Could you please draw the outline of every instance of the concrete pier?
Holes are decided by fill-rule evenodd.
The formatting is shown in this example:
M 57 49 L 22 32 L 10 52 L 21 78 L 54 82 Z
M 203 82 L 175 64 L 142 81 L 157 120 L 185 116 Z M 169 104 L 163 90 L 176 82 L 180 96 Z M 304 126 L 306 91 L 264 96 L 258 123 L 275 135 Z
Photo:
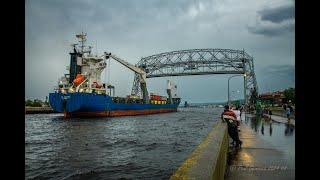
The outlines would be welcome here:
M 264 114 L 264 117 L 271 118 L 271 120 L 276 121 L 274 122 L 284 123 L 284 124 L 288 123 L 288 119 L 285 117 L 277 115 L 271 115 L 271 116 L 267 114 Z M 292 119 L 290 116 L 290 125 L 291 123 L 294 127 L 295 125 L 295 120 L 294 116 Z
M 226 179 L 230 180 L 253 179 L 270 179 L 274 180 L 279 179 L 295 179 L 295 165 L 294 156 L 295 152 L 294 137 L 294 126 L 289 124 L 277 123 L 272 123 L 272 121 L 268 121 L 254 117 L 251 117 L 242 122 L 241 125 L 240 139 L 243 141 L 242 148 L 235 151 L 231 160 L 230 166 L 228 167 Z
M 225 171 L 227 167 L 228 140 L 227 128 L 226 124 L 219 121 L 213 128 L 206 138 L 202 142 L 183 163 L 170 178 L 171 180 L 192 179 L 218 179 L 216 180 L 224 179 Z
M 182 164 L 171 177 L 170 180 L 183 179 L 211 179 L 220 180 L 224 179 L 231 180 L 244 180 L 251 179 L 255 180 L 272 179 L 272 180 L 295 179 L 295 140 L 294 125 L 282 122 L 275 122 L 267 118 L 263 118 L 250 114 L 241 120 L 241 130 L 239 134 L 241 140 L 243 141 L 242 148 L 235 148 L 230 144 L 231 140 L 228 135 L 226 124 L 219 121 L 208 135 L 203 141 Z

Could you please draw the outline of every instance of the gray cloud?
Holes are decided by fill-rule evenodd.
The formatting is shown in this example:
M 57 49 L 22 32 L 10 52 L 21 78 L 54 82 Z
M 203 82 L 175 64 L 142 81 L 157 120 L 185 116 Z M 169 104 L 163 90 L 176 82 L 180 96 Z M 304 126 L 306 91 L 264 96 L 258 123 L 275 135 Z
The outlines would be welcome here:
M 247 26 L 247 28 L 250 33 L 267 36 L 269 37 L 273 36 L 277 36 L 294 32 L 295 28 L 295 9 L 294 4 L 288 4 L 277 7 L 267 8 L 266 8 L 257 12 L 258 19 L 254 26 Z
M 295 26 L 294 21 L 290 21 L 292 20 L 288 21 L 285 21 L 281 23 L 277 24 L 269 24 L 259 23 L 254 26 L 247 26 L 247 28 L 250 33 L 262 35 L 272 37 L 272 36 L 276 36 L 294 32 L 295 28 Z
M 278 74 L 284 74 L 290 76 L 294 76 L 295 68 L 295 66 L 291 65 L 271 65 L 266 68 L 265 67 L 263 72 L 267 73 L 271 75 Z
M 255 36 L 259 33 L 267 34 L 266 29 L 280 24 L 290 29 L 290 23 L 288 19 L 278 23 L 260 20 L 260 29 L 256 27 L 248 31 L 247 24 L 253 24 L 255 20 L 254 12 L 258 12 L 266 6 L 265 2 L 253 0 L 247 0 L 244 4 L 234 0 L 196 0 L 192 1 L 178 0 L 173 1 L 157 0 L 121 0 L 117 1 L 97 0 L 27 0 L 26 5 L 26 39 L 25 43 L 26 49 L 26 73 L 25 82 L 26 90 L 25 95 L 29 98 L 44 98 L 56 86 L 58 78 L 67 72 L 65 67 L 69 64 L 69 52 L 71 48 L 70 44 L 76 41 L 74 35 L 82 31 L 87 32 L 88 36 L 88 45 L 94 45 L 98 41 L 98 52 L 109 51 L 133 63 L 138 62 L 140 58 L 158 53 L 176 50 L 200 48 L 217 48 L 244 49 L 255 58 L 255 65 L 258 78 L 260 78 L 260 69 L 266 68 L 273 64 L 294 64 L 294 36 L 278 35 L 273 38 Z M 200 102 L 209 101 L 226 101 L 227 80 L 228 76 L 196 76 L 173 78 L 178 83 L 182 98 L 191 101 L 196 100 Z M 133 73 L 115 62 L 111 62 L 110 78 L 112 83 L 116 88 L 116 95 L 123 96 L 129 94 L 132 86 Z M 166 78 L 147 79 L 149 92 L 157 92 L 165 94 Z M 241 79 L 232 79 L 232 89 L 241 89 L 243 85 Z M 279 80 L 275 77 L 270 77 L 270 80 L 284 86 L 288 85 L 288 81 L 284 78 Z M 260 89 L 264 89 L 264 81 L 258 81 Z M 105 74 L 101 79 L 106 79 Z M 288 32 L 285 28 L 283 33 Z
M 270 21 L 275 23 L 279 23 L 286 20 L 290 19 L 294 19 L 295 17 L 295 8 L 293 4 L 288 4 L 290 5 L 286 5 L 274 8 L 267 8 L 257 12 L 261 15 L 261 20 L 264 21 Z
M 258 69 L 256 74 L 257 76 L 257 81 L 262 82 L 264 83 L 260 83 L 260 87 L 261 92 L 273 91 L 282 89 L 282 90 L 287 88 L 290 87 L 294 87 L 295 85 L 295 67 L 292 65 L 270 65 L 262 69 Z

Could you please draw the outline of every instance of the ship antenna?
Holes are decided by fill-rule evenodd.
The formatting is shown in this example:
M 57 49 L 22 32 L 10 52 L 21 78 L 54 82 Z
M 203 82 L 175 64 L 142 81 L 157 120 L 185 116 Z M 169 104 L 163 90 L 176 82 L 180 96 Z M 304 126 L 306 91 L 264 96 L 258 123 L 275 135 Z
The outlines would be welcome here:
M 83 55 L 84 45 L 84 39 L 83 32 L 82 32 L 80 37 L 81 41 L 81 51 Z
M 86 40 L 86 32 L 85 35 L 82 31 L 83 36 L 82 43 L 82 51 L 84 54 L 84 46 L 85 48 L 84 44 Z
M 89 50 L 88 53 L 89 51 L 89 55 L 91 55 L 91 52 L 92 46 L 88 46 Z
M 86 40 L 86 34 L 87 36 L 86 32 L 84 35 L 83 31 L 81 34 L 77 34 L 76 37 L 80 39 L 81 45 L 81 53 L 83 54 L 84 53 L 84 49 L 85 45 L 84 44 Z
M 108 65 L 109 63 L 108 68 L 108 85 L 110 85 L 110 75 L 111 67 L 111 63 L 110 58 L 108 58 L 109 62 Z
M 98 56 L 98 50 L 97 39 L 96 42 L 96 56 Z

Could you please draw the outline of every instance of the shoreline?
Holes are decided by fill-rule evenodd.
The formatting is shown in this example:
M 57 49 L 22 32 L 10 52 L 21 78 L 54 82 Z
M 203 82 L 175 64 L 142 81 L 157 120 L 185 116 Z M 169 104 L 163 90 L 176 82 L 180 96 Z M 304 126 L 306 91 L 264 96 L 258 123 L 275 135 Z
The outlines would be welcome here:
M 30 107 L 26 106 L 25 109 L 25 114 L 42 114 L 57 113 L 50 107 Z

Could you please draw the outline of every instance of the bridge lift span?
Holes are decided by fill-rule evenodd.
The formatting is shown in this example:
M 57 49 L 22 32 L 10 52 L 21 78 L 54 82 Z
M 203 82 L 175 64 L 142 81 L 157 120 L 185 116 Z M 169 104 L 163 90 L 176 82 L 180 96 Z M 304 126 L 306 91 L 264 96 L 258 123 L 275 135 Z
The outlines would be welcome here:
M 254 69 L 253 57 L 249 55 L 243 50 L 221 49 L 192 49 L 188 50 L 184 50 L 161 53 L 142 58 L 136 65 L 138 67 L 142 69 L 146 74 L 146 78 L 164 77 L 173 76 L 205 75 L 212 74 L 244 74 L 244 91 L 245 103 L 248 105 L 254 103 L 252 100 L 254 95 L 258 93 L 258 89 Z M 140 86 L 141 76 L 136 72 L 134 80 L 131 94 L 141 96 L 141 91 Z

